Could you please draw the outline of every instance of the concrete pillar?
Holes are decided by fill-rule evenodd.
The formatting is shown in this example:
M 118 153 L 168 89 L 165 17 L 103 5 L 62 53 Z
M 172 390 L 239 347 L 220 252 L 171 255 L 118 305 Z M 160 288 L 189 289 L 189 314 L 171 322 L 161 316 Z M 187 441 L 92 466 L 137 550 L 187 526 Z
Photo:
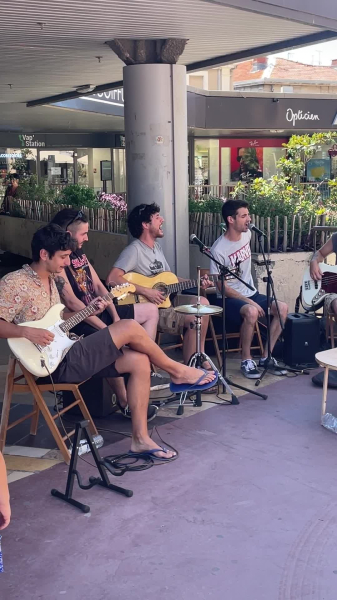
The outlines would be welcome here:
M 186 67 L 174 64 L 137 64 L 124 67 L 124 75 L 126 162 L 128 210 L 141 203 L 157 203 L 165 220 L 164 230 L 166 235 L 160 242 L 172 270 L 182 277 L 189 277 L 189 241 L 188 196 L 187 131 L 187 112 Z

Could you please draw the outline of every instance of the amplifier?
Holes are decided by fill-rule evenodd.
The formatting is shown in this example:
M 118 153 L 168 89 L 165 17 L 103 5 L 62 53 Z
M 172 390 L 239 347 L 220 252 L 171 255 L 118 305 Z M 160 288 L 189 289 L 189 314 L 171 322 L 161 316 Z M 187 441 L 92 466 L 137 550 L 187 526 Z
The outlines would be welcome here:
M 285 324 L 284 335 L 284 362 L 288 365 L 294 367 L 301 365 L 312 365 L 316 366 L 315 355 L 320 350 L 320 319 L 313 315 L 298 313 L 290 313 Z
M 113 403 L 112 397 L 113 393 L 111 388 L 105 378 L 95 378 L 87 381 L 80 386 L 79 389 L 90 413 L 93 418 L 106 417 L 116 410 L 116 407 Z M 63 391 L 63 407 L 66 407 L 73 403 L 75 399 L 71 391 Z M 82 414 L 77 406 L 75 406 L 67 413 L 79 416 L 83 415 Z

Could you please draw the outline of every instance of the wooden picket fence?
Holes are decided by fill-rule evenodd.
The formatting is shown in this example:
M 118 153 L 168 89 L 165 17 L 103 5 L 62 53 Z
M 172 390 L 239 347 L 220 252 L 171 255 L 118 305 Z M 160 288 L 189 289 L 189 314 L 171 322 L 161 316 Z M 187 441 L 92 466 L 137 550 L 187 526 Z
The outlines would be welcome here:
M 307 250 L 316 249 L 327 240 L 328 233 L 327 229 L 318 234 L 313 235 L 312 228 L 314 227 L 327 225 L 327 219 L 326 215 L 322 215 L 308 218 L 307 219 L 299 215 L 288 216 L 260 217 L 255 215 L 251 215 L 252 223 L 264 232 L 266 236 L 262 238 L 263 247 L 266 252 Z M 190 235 L 194 233 L 206 246 L 211 246 L 223 231 L 221 215 L 216 213 L 197 212 L 190 213 L 189 222 Z M 251 247 L 253 252 L 259 252 L 259 243 L 256 234 L 252 231 L 252 242 Z M 337 223 L 337 219 L 329 218 L 329 226 L 335 226 Z
M 127 232 L 126 216 L 125 212 L 121 212 L 115 209 L 95 208 L 89 208 L 84 206 L 75 208 L 82 211 L 87 215 L 90 229 L 104 232 L 124 234 Z M 10 200 L 10 213 L 14 216 L 21 216 L 26 218 L 43 222 L 50 222 L 55 214 L 64 208 L 74 208 L 67 205 L 59 204 L 48 204 L 43 202 L 18 199 Z
M 324 243 L 331 232 L 330 227 L 337 226 L 337 218 L 330 218 L 327 222 L 327 216 L 323 215 L 307 218 L 297 215 L 289 217 L 284 216 L 262 217 L 251 215 L 253 223 L 267 235 L 261 240 L 265 251 L 269 252 L 282 251 L 282 252 L 315 249 Z M 123 234 L 127 233 L 126 213 L 115 209 L 95 208 L 84 207 L 76 207 L 87 215 L 90 229 L 103 232 Z M 206 245 L 210 247 L 223 231 L 221 213 L 194 212 L 189 214 L 189 234 L 193 233 Z M 42 202 L 16 199 L 18 200 L 10 200 L 10 215 L 21 217 L 48 223 L 56 213 L 64 208 L 75 208 L 60 204 L 48 204 Z M 256 234 L 252 232 L 252 252 L 259 252 L 259 244 Z M 322 226 L 325 230 L 313 232 L 313 227 Z

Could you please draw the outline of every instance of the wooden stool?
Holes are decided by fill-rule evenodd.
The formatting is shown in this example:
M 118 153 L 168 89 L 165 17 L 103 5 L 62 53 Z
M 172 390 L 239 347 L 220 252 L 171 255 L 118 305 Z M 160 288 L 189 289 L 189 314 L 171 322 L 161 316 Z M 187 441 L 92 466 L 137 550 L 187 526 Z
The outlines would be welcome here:
M 7 431 L 31 417 L 30 435 L 36 435 L 38 426 L 39 414 L 41 412 L 66 463 L 70 462 L 70 453 L 64 441 L 74 434 L 75 429 L 63 437 L 55 423 L 55 421 L 58 417 L 77 405 L 81 411 L 84 419 L 89 421 L 89 428 L 92 435 L 97 434 L 97 430 L 81 394 L 79 390 L 81 383 L 77 384 L 73 384 L 61 383 L 52 385 L 51 383 L 38 385 L 35 380 L 33 375 L 28 372 L 14 357 L 10 357 L 7 370 L 5 391 L 2 410 L 0 428 L 0 451 L 3 452 L 6 440 Z M 23 392 L 31 392 L 34 399 L 33 411 L 8 425 L 11 402 L 13 393 L 20 393 Z M 72 391 L 76 400 L 65 408 L 59 411 L 56 415 L 52 416 L 42 395 L 43 392 L 50 392 L 67 391 Z M 22 374 L 15 378 L 15 368 L 16 364 L 20 367 Z M 27 383 L 17 383 L 23 379 Z
M 334 327 L 336 320 L 335 314 L 331 312 L 329 312 L 326 316 L 326 335 L 327 341 L 331 340 L 331 347 L 334 348 L 335 346 L 335 335 L 337 335 L 337 333 L 335 333 Z
M 327 397 L 328 381 L 329 369 L 336 370 L 337 372 L 337 348 L 332 348 L 332 349 L 320 352 L 315 355 L 316 360 L 320 366 L 324 367 L 323 391 L 322 398 L 321 417 L 325 416 L 326 410 Z

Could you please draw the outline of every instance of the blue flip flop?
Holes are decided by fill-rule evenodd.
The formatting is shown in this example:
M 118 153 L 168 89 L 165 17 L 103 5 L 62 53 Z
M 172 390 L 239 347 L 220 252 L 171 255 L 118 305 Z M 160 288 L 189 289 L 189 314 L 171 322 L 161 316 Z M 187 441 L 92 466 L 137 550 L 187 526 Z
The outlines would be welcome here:
M 211 381 L 207 383 L 200 385 L 200 383 L 209 372 L 208 370 L 204 369 L 200 369 L 203 373 L 199 379 L 193 384 L 176 384 L 171 382 L 170 387 L 171 392 L 178 394 L 180 393 L 194 391 L 202 391 L 210 388 L 215 386 L 217 382 L 219 374 L 215 373 L 215 378 Z
M 171 461 L 176 458 L 178 457 L 175 455 L 174 456 L 169 458 L 155 456 L 157 452 L 169 452 L 168 448 L 163 447 L 159 446 L 156 448 L 144 451 L 138 452 L 129 451 L 128 454 L 130 457 L 139 458 L 150 458 L 154 460 L 163 461 Z

